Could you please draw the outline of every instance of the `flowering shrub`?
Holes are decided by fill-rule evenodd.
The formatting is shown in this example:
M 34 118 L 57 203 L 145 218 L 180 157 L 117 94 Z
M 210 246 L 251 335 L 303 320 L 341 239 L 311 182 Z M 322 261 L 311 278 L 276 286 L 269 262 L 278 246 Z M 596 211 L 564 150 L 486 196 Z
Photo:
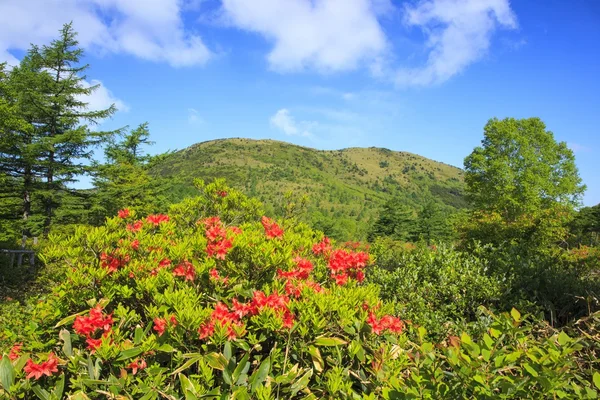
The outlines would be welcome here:
M 372 258 L 356 246 L 338 247 L 322 235 L 292 221 L 276 221 L 260 217 L 256 203 L 218 181 L 209 185 L 199 184 L 201 196 L 172 207 L 169 213 L 145 217 L 124 210 L 100 228 L 78 229 L 72 237 L 54 238 L 43 256 L 48 266 L 58 271 L 56 287 L 34 308 L 28 329 L 14 333 L 15 344 L 0 350 L 0 396 L 51 399 L 67 397 L 75 399 L 125 398 L 246 399 L 344 399 L 472 397 L 535 393 L 595 393 L 590 382 L 577 376 L 571 356 L 580 346 L 576 340 L 551 338 L 540 344 L 541 351 L 552 351 L 552 358 L 545 358 L 536 350 L 525 354 L 530 338 L 519 327 L 520 319 L 500 319 L 494 331 L 479 344 L 465 336 L 436 346 L 423 340 L 422 330 L 395 315 L 393 305 L 380 300 L 378 285 L 364 283 Z M 549 386 L 533 374 L 557 373 Z M 479 388 L 479 370 L 485 371 L 485 388 Z M 519 391 L 511 391 L 508 379 L 518 380 Z M 497 376 L 506 376 L 505 382 L 487 382 Z

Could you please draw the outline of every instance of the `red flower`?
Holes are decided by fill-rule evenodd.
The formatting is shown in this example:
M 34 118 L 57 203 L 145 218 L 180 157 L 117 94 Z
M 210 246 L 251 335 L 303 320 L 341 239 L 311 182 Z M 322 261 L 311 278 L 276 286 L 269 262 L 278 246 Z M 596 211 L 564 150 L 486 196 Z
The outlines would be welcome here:
M 172 263 L 170 259 L 166 258 L 163 258 L 159 263 L 159 269 L 161 269 L 170 266 L 171 264 Z
M 19 358 L 20 356 L 22 345 L 22 343 L 15 343 L 11 349 L 8 357 L 9 357 L 10 360 L 13 361 Z
M 207 255 L 210 257 L 215 256 L 216 259 L 224 260 L 227 253 L 232 247 L 232 241 L 229 239 L 224 239 L 217 242 L 207 244 Z
M 144 359 L 136 359 L 136 360 L 129 364 L 126 368 L 128 368 L 132 370 L 133 375 L 136 375 L 138 371 L 140 371 L 146 368 L 148 366 L 147 365 Z
M 157 332 L 159 336 L 163 335 L 167 327 L 167 321 L 158 317 L 153 320 L 154 324 L 153 329 Z
M 227 196 L 227 192 L 225 191 L 218 191 L 217 194 L 221 197 L 225 197 Z
M 127 226 L 127 230 L 133 232 L 137 232 L 141 230 L 143 226 L 143 222 L 141 221 L 137 221 L 133 224 L 128 224 Z
M 348 279 L 348 275 L 344 273 L 340 274 L 332 275 L 332 277 L 335 281 L 337 285 L 342 286 L 346 284 Z
M 196 273 L 195 268 L 190 262 L 186 261 L 184 261 L 176 267 L 173 271 L 173 275 L 177 276 L 181 276 L 185 277 L 185 280 L 194 281 Z
M 140 246 L 139 240 L 135 239 L 135 240 L 131 242 L 131 248 L 136 251 L 139 249 L 139 244 Z
M 87 338 L 86 341 L 87 345 L 88 343 L 87 349 L 89 349 L 92 353 L 100 347 L 102 343 L 102 338 L 96 339 L 91 338 Z
M 51 352 L 48 356 L 47 360 L 43 362 L 38 364 L 33 362 L 31 359 L 27 360 L 27 363 L 23 369 L 25 373 L 27 373 L 26 379 L 31 379 L 32 377 L 36 379 L 40 379 L 44 375 L 48 376 L 52 376 L 53 373 L 58 372 L 58 358 Z
M 114 254 L 103 253 L 100 255 L 101 267 L 108 269 L 108 272 L 111 273 L 116 272 L 119 268 L 123 266 L 129 261 L 129 255 L 121 256 Z
M 177 326 L 178 324 L 178 322 L 175 316 L 173 315 L 171 315 L 169 319 L 170 322 L 172 326 Z
M 147 222 L 154 225 L 155 226 L 157 226 L 164 222 L 168 222 L 170 218 L 169 217 L 168 215 L 162 214 L 157 214 L 155 215 L 149 215 L 146 219 Z
M 388 330 L 393 333 L 399 334 L 402 333 L 404 326 L 403 322 L 399 318 L 388 315 L 384 316 L 378 320 L 374 313 L 370 312 L 366 322 L 371 326 L 371 328 L 374 334 L 378 335 L 382 333 L 383 331 Z
M 119 210 L 118 213 L 118 217 L 122 219 L 125 219 L 129 217 L 130 215 L 130 210 L 126 208 L 125 209 Z
M 105 333 L 111 329 L 114 322 L 111 315 L 105 316 L 102 312 L 102 307 L 99 305 L 89 311 L 89 316 L 77 316 L 73 324 L 73 328 L 77 334 L 85 336 L 89 338 L 93 334 L 98 330 L 103 330 Z
M 321 242 L 314 245 L 312 249 L 314 254 L 317 255 L 322 254 L 327 257 L 331 250 L 331 248 L 330 239 L 326 237 L 325 236 Z
M 263 216 L 261 221 L 265 231 L 265 235 L 270 239 L 274 238 L 278 238 L 282 237 L 284 232 L 283 231 L 273 220 L 265 216 Z
M 233 226 L 229 228 L 232 233 L 236 235 L 238 235 L 242 233 L 242 231 L 239 227 L 235 226 Z

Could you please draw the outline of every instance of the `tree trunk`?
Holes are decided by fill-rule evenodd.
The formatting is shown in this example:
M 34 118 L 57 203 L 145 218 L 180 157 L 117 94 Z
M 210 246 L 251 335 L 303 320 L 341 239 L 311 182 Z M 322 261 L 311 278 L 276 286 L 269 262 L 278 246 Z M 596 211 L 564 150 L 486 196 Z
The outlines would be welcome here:
M 22 248 L 25 248 L 27 238 L 31 235 L 28 227 L 28 220 L 31 214 L 31 196 L 30 192 L 32 181 L 32 175 L 30 166 L 25 168 L 24 179 L 23 206 L 23 218 L 22 241 Z

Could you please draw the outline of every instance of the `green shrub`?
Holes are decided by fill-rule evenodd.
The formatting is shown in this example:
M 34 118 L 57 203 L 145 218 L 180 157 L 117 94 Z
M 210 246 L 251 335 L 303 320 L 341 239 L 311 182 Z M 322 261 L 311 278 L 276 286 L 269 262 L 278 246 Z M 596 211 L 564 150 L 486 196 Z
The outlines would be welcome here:
M 538 340 L 516 312 L 510 317 L 489 315 L 490 331 L 477 342 L 465 335 L 435 344 L 428 341 L 418 319 L 407 325 L 394 315 L 394 305 L 380 300 L 378 285 L 362 281 L 370 273 L 369 256 L 352 242 L 339 248 L 294 219 L 276 222 L 266 217 L 259 220 L 257 204 L 219 182 L 200 186 L 201 197 L 173 207 L 168 215 L 152 215 L 142 219 L 125 209 L 103 227 L 78 229 L 68 238 L 51 237 L 42 256 L 57 283 L 27 316 L 2 315 L 0 320 L 14 343 L 0 349 L 0 396 L 17 398 L 130 399 L 184 398 L 189 399 L 311 399 L 486 398 L 529 396 L 536 398 L 583 395 L 593 396 L 592 375 L 580 373 L 575 357 L 583 348 L 581 343 L 562 334 Z

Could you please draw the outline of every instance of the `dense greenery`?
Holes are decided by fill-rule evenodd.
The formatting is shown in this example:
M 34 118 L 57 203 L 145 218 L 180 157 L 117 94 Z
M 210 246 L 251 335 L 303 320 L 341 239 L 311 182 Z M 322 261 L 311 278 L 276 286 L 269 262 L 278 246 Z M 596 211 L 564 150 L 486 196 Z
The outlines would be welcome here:
M 115 108 L 91 112 L 83 99 L 95 89 L 85 83 L 74 31 L 66 24 L 59 39 L 40 49 L 34 46 L 15 69 L 0 66 L 0 240 L 5 248 L 25 247 L 37 250 L 36 270 L 10 268 L 0 254 L 0 398 L 212 399 L 597 398 L 600 387 L 600 206 L 579 208 L 583 189 L 571 150 L 556 141 L 540 119 L 491 119 L 485 127 L 483 142 L 465 159 L 465 179 L 461 170 L 411 154 L 375 148 L 319 151 L 280 142 L 233 139 L 205 142 L 177 152 L 153 156 L 146 153 L 152 143 L 148 124 L 103 133 L 87 127 L 110 115 Z M 94 188 L 74 191 L 68 184 L 84 173 L 92 176 Z M 102 144 L 104 160 L 93 160 L 91 149 Z M 36 245 L 31 238 L 42 234 Z

